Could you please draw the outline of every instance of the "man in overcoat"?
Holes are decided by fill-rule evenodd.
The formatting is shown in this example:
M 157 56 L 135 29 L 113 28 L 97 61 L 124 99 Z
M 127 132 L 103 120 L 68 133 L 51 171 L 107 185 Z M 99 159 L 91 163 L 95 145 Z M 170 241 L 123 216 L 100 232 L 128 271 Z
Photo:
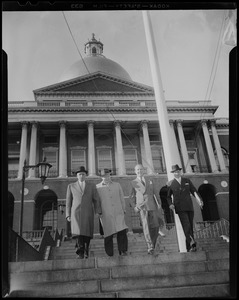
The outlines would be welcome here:
M 77 176 L 77 181 L 68 185 L 66 196 L 66 217 L 67 221 L 71 222 L 71 228 L 72 238 L 77 239 L 77 248 L 76 253 L 80 259 L 84 258 L 88 258 L 90 241 L 93 237 L 94 225 L 94 214 L 100 214 L 101 212 L 99 195 L 94 184 L 85 181 L 88 171 L 82 166 L 75 172 Z
M 186 239 L 186 246 L 187 252 L 192 252 L 196 251 L 196 243 L 194 239 L 193 228 L 194 210 L 191 195 L 195 197 L 202 210 L 203 202 L 201 198 L 191 180 L 182 176 L 181 168 L 176 164 L 172 166 L 172 171 L 170 172 L 174 174 L 174 179 L 168 182 L 168 188 L 167 199 L 170 209 L 174 210 L 175 208 L 175 213 L 178 214 Z
M 144 236 L 147 246 L 148 250 L 148 254 L 153 254 L 159 233 L 159 228 L 164 226 L 164 223 L 162 214 L 161 201 L 157 192 L 156 187 L 152 180 L 148 178 L 144 177 L 144 167 L 140 164 L 135 165 L 135 172 L 137 176 L 134 180 L 131 181 L 131 190 L 129 196 L 129 201 L 135 212 L 139 213 L 143 229 Z
M 128 228 L 125 222 L 126 206 L 124 198 L 124 194 L 121 185 L 117 182 L 112 182 L 111 177 L 111 170 L 107 169 L 100 170 L 100 175 L 103 181 L 96 185 L 97 190 L 100 197 L 100 200 L 102 212 L 101 218 L 104 235 L 104 245 L 105 251 L 108 256 L 114 256 L 113 241 L 113 237 L 115 233 L 117 236 L 117 243 L 119 254 L 123 256 L 127 255 L 128 245 L 127 230 Z

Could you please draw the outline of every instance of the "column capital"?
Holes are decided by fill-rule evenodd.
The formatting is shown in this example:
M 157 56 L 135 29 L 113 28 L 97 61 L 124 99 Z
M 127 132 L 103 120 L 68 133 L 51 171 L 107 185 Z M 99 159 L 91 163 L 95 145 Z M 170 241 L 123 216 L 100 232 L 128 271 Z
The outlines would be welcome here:
M 173 127 L 175 123 L 175 120 L 171 119 L 169 121 L 170 126 Z
M 115 127 L 120 127 L 123 122 L 120 120 L 114 120 L 114 122 L 113 122 Z
M 39 122 L 35 121 L 31 121 L 30 123 L 32 126 L 33 128 L 33 126 L 38 127 L 39 126 Z
M 24 121 L 21 122 L 22 127 L 26 127 L 29 123 L 30 122 Z
M 59 127 L 66 127 L 66 126 L 68 122 L 66 120 L 62 120 L 57 123 L 61 126 Z
M 148 128 L 148 125 L 149 121 L 147 120 L 142 120 L 140 123 L 140 127 L 143 128 Z
M 216 126 L 216 120 L 212 119 L 210 120 L 209 121 L 211 126 Z
M 179 119 L 175 121 L 175 122 L 178 127 L 182 127 L 183 120 Z
M 87 126 L 90 127 L 90 126 L 93 127 L 95 123 L 95 121 L 93 120 L 87 120 Z
M 205 120 L 200 120 L 201 127 L 202 126 L 207 126 L 207 124 L 208 120 L 207 120 L 203 119 Z

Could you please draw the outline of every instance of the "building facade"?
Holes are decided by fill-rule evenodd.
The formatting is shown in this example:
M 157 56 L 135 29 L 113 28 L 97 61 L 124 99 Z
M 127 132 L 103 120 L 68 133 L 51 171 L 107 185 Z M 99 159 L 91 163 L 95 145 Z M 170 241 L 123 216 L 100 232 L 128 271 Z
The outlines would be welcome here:
M 129 181 L 135 178 L 134 167 L 137 163 L 142 163 L 148 176 L 157 183 L 164 210 L 165 222 L 174 223 L 173 217 L 170 213 L 165 200 L 165 186 L 167 182 L 167 175 L 154 92 L 152 87 L 133 81 L 125 69 L 115 62 L 103 56 L 103 44 L 92 35 L 92 39 L 85 44 L 86 57 L 72 66 L 62 76 L 60 82 L 33 91 L 35 102 L 8 102 L 8 191 L 9 225 L 18 233 L 19 227 L 21 192 L 24 160 L 29 165 L 35 165 L 45 159 L 52 165 L 46 182 L 42 185 L 38 177 L 38 170 L 32 167 L 25 175 L 23 231 L 44 229 L 45 227 L 68 231 L 64 210 L 67 185 L 77 179 L 74 172 L 79 166 L 85 166 L 88 171 L 87 179 L 96 183 L 100 182 L 99 169 L 108 168 L 112 170 L 112 180 L 120 182 L 124 191 L 127 208 L 127 224 L 131 230 L 140 228 L 139 219 L 128 203 Z M 202 212 L 195 204 L 195 221 L 208 221 L 222 218 L 229 219 L 229 119 L 217 119 L 213 116 L 218 107 L 211 105 L 210 101 L 176 101 L 166 101 L 172 137 L 176 139 L 181 160 L 178 164 L 182 166 L 185 175 L 190 177 L 204 199 L 205 206 Z M 95 222 L 95 233 L 99 231 L 98 222 Z

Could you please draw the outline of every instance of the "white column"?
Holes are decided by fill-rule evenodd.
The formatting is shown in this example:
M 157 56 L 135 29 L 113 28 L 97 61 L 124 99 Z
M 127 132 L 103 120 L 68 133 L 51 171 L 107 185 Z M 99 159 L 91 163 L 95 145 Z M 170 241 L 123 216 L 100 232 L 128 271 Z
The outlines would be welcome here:
M 87 122 L 88 126 L 88 166 L 89 176 L 96 176 L 96 172 L 95 157 L 95 151 L 94 134 L 94 121 L 91 120 Z
M 145 149 L 145 154 L 147 169 L 147 174 L 154 174 L 154 168 L 153 164 L 152 155 L 150 144 L 149 136 L 148 131 L 148 124 L 147 126 L 148 121 L 147 120 L 143 120 L 142 122 L 141 120 L 141 126 L 143 134 L 143 137 Z
M 168 180 L 173 179 L 173 174 L 171 173 L 171 169 L 172 165 L 179 164 L 180 160 L 180 157 L 177 144 L 175 139 L 173 138 L 169 123 L 168 114 L 166 105 L 161 77 L 158 60 L 156 47 L 155 42 L 153 36 L 153 31 L 151 22 L 148 11 L 143 11 L 143 16 L 144 26 L 145 30 L 150 62 L 151 69 L 157 108 L 158 118 L 159 121 L 163 147 L 165 156 L 165 160 L 167 172 Z M 186 252 L 185 236 L 183 232 L 182 227 L 177 214 L 175 214 L 175 220 L 177 236 L 179 248 L 180 252 Z
M 27 147 L 27 135 L 28 123 L 26 122 L 22 122 L 22 129 L 21 140 L 20 151 L 19 166 L 18 175 L 18 179 L 22 179 L 23 168 L 24 164 L 24 160 L 26 159 Z
M 66 136 L 66 121 L 61 121 L 59 122 L 60 128 L 60 137 L 59 154 L 59 177 L 67 177 L 67 153 Z
M 30 147 L 29 164 L 30 165 L 36 165 L 36 160 L 37 142 L 37 126 L 38 126 L 37 122 L 32 122 L 31 125 L 31 134 Z M 28 178 L 35 178 L 35 168 L 30 168 L 29 171 Z
M 179 139 L 183 161 L 186 173 L 192 173 L 192 168 L 191 170 L 190 162 L 188 154 L 187 148 L 183 131 L 183 127 L 182 126 L 183 120 L 176 120 L 177 127 Z
M 215 124 L 216 124 L 216 121 L 214 120 L 212 120 L 210 121 L 212 133 L 215 146 L 219 163 L 221 172 L 227 172 L 227 170 L 224 159 L 223 154 L 221 148 L 220 142 L 218 136 Z
M 115 121 L 114 122 L 116 137 L 116 145 L 117 151 L 118 169 L 118 175 L 124 175 L 126 174 L 125 163 L 123 147 L 122 143 L 121 128 L 120 121 L 117 120 Z
M 218 170 L 215 158 L 213 151 L 212 145 L 211 142 L 207 125 L 207 120 L 201 120 L 201 124 L 203 131 L 207 151 L 211 167 L 212 172 L 218 172 Z

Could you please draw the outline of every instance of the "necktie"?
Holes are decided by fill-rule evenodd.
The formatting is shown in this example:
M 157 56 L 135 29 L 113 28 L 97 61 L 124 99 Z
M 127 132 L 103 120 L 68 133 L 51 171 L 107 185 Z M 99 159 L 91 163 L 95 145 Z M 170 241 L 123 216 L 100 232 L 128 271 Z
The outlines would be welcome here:
M 143 180 L 141 179 L 140 178 L 141 183 L 145 186 L 145 184 Z

